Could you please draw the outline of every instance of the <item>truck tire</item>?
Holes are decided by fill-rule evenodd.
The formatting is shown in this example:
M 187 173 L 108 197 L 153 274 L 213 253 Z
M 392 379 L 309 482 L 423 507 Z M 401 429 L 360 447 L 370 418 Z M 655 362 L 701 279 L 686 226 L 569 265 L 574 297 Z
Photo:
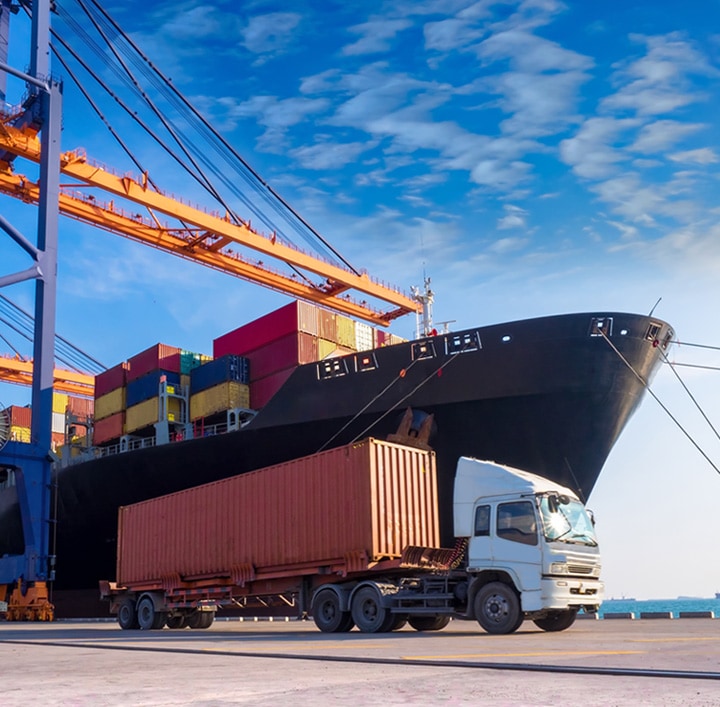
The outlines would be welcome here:
M 213 624 L 215 613 L 214 611 L 202 611 L 198 610 L 191 614 L 187 618 L 187 625 L 192 629 L 208 629 Z
M 408 620 L 409 623 L 412 628 L 418 631 L 436 631 L 441 630 L 449 624 L 450 620 L 450 616 L 446 615 L 423 615 L 419 616 L 410 616 Z
M 314 598 L 312 608 L 312 613 L 314 621 L 317 627 L 323 632 L 337 633 L 350 631 L 354 624 L 351 613 L 342 611 L 340 607 L 340 600 L 336 592 L 330 589 L 326 589 L 318 591 Z
M 166 624 L 169 629 L 181 629 L 187 627 L 187 616 L 183 615 L 175 615 L 167 618 Z
M 157 630 L 162 628 L 165 624 L 167 616 L 165 613 L 156 611 L 152 598 L 148 596 L 144 596 L 139 601 L 137 607 L 137 617 L 140 630 Z
M 392 624 L 390 611 L 382 606 L 381 595 L 375 587 L 369 585 L 360 588 L 353 596 L 351 609 L 352 619 L 361 632 L 370 633 L 387 632 Z
M 524 620 L 518 595 L 512 587 L 502 582 L 491 582 L 482 587 L 477 593 L 474 603 L 474 611 L 477 621 L 485 631 L 491 634 L 508 634 L 517 630 Z
M 534 619 L 534 624 L 544 631 L 554 632 L 562 631 L 570 627 L 575 621 L 577 614 L 577 609 L 570 609 L 566 610 L 560 610 L 551 612 L 546 616 L 542 618 Z
M 136 630 L 140 628 L 134 602 L 129 599 L 120 604 L 117 615 L 118 623 L 123 630 Z

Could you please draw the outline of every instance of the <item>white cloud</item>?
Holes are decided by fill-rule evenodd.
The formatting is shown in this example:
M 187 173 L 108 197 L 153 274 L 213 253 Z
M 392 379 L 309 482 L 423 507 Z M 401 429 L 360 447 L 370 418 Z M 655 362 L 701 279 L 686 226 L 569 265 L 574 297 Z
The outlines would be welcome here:
M 714 164 L 719 161 L 717 153 L 711 148 L 706 147 L 682 152 L 679 152 L 669 155 L 670 159 L 676 162 L 687 162 L 702 165 Z
M 499 239 L 491 244 L 488 249 L 492 253 L 498 255 L 502 255 L 517 251 L 522 249 L 529 243 L 529 239 L 518 237 L 510 237 Z
M 650 154 L 663 151 L 689 135 L 705 127 L 701 124 L 685 123 L 674 120 L 658 120 L 643 126 L 640 130 L 638 136 L 633 144 L 628 147 L 630 151 Z
M 367 22 L 347 28 L 350 33 L 361 35 L 359 40 L 342 48 L 343 55 L 364 55 L 374 53 L 384 53 L 390 50 L 392 41 L 398 33 L 412 26 L 412 22 L 408 20 L 377 18 Z
M 243 46 L 252 53 L 262 55 L 273 54 L 285 49 L 295 37 L 295 31 L 302 18 L 300 14 L 289 12 L 277 12 L 251 17 L 241 32 Z
M 362 152 L 371 148 L 372 144 L 359 142 L 347 143 L 320 142 L 316 144 L 303 147 L 291 151 L 291 156 L 307 169 L 320 170 L 335 170 L 340 169 L 355 161 Z
M 526 227 L 526 221 L 527 211 L 517 206 L 509 204 L 505 204 L 503 208 L 507 215 L 497 220 L 497 230 L 506 230 L 516 228 L 522 228 Z

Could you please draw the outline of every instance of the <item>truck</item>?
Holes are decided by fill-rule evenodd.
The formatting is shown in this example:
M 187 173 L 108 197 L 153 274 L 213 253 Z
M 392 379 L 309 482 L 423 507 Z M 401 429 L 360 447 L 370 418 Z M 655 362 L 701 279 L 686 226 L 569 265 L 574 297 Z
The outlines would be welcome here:
M 341 633 L 356 627 L 363 633 L 391 632 L 408 624 L 417 631 L 437 631 L 454 619 L 476 620 L 488 634 L 507 634 L 516 631 L 526 618 L 544 631 L 561 631 L 572 625 L 579 610 L 595 613 L 603 599 L 600 556 L 592 516 L 573 491 L 532 473 L 493 462 L 464 457 L 458 459 L 452 500 L 455 546 L 440 548 L 440 516 L 434 452 L 370 438 L 353 444 L 119 508 L 116 581 L 100 581 L 100 591 L 122 629 L 208 628 L 223 607 L 239 607 L 248 612 L 280 607 L 299 618 L 311 617 L 322 632 Z

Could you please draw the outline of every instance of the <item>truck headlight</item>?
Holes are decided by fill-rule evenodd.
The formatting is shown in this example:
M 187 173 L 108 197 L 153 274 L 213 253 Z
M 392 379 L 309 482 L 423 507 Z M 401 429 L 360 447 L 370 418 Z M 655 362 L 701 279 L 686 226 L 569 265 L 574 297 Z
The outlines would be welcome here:
M 567 563 L 553 562 L 550 566 L 550 575 L 565 575 L 569 574 L 568 566 Z

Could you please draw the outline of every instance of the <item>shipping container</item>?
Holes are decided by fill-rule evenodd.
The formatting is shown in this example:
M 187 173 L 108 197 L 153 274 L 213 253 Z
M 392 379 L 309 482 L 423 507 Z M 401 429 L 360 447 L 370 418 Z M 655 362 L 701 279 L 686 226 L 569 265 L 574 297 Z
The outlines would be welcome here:
M 232 381 L 246 384 L 250 383 L 249 361 L 246 357 L 230 354 L 208 362 L 193 370 L 190 376 L 190 393 L 195 394 L 224 382 Z
M 31 408 L 28 406 L 13 406 L 15 405 L 5 408 L 11 426 L 30 428 L 31 426 Z
M 52 413 L 51 428 L 51 432 L 56 433 L 60 433 L 64 434 L 65 428 L 65 413 L 54 412 Z
M 127 379 L 128 362 L 123 362 L 95 376 L 95 388 L 94 393 L 95 399 L 102 396 L 115 389 L 125 386 Z
M 94 416 L 95 405 L 92 399 L 69 396 L 68 401 L 68 406 L 67 411 L 78 418 L 79 420 L 84 421 L 89 417 Z
M 318 339 L 318 360 L 322 360 L 331 356 L 337 348 L 337 342 L 331 341 L 324 339 Z
M 65 441 L 65 437 L 64 433 L 56 432 L 52 432 L 51 437 L 51 447 L 52 451 L 57 452 L 61 448 Z
M 117 583 L 127 586 L 179 575 L 185 579 L 226 576 L 251 568 L 254 573 L 276 567 L 331 565 L 348 557 L 366 556 L 368 563 L 400 557 L 407 546 L 438 547 L 439 537 L 435 462 L 433 453 L 371 439 L 122 508 L 119 513 Z
M 21 426 L 15 425 L 10 425 L 10 434 L 9 439 L 13 441 L 23 442 L 30 443 L 31 439 L 31 432 L 30 427 Z
M 350 349 L 355 350 L 356 343 L 355 322 L 351 319 L 342 315 L 336 315 L 337 337 L 337 343 L 342 346 Z
M 135 432 L 159 422 L 160 402 L 159 396 L 136 404 L 127 408 L 125 426 L 127 433 Z M 171 422 L 187 422 L 181 419 L 182 407 L 181 401 L 176 398 L 167 398 L 167 420 Z
M 292 367 L 260 379 L 250 382 L 250 407 L 255 410 L 259 410 L 266 405 L 283 385 L 294 371 L 297 367 Z
M 55 413 L 65 413 L 68 401 L 68 395 L 63 393 L 53 392 L 53 400 L 52 411 Z
M 232 381 L 227 381 L 191 395 L 190 400 L 190 417 L 192 421 L 208 417 L 213 414 L 227 410 L 238 408 L 248 409 L 250 404 L 249 384 Z
M 318 361 L 318 349 L 317 338 L 309 334 L 300 332 L 291 334 L 246 354 L 250 368 L 250 381 L 266 377 L 279 371 L 302 364 Z
M 295 301 L 287 305 L 226 334 L 214 340 L 213 345 L 213 354 L 215 358 L 229 354 L 244 355 L 283 337 L 300 332 L 316 336 L 318 332 L 318 308 L 310 303 Z
M 99 397 L 94 401 L 95 419 L 100 420 L 120 412 L 126 408 L 126 387 L 122 386 Z
M 96 420 L 94 424 L 92 441 L 94 445 L 100 445 L 110 441 L 114 441 L 125 434 L 125 412 L 123 411 L 114 414 L 101 420 Z
M 389 332 L 382 330 L 376 330 L 376 346 L 381 347 L 389 344 L 389 336 L 390 338 Z
M 320 308 L 318 310 L 318 337 L 329 341 L 337 343 L 336 313 Z
M 169 393 L 175 393 L 175 387 L 180 385 L 180 374 L 169 370 L 155 370 L 133 380 L 129 380 L 127 385 L 126 402 L 127 408 L 136 405 L 159 395 L 160 384 L 163 379 L 166 381 Z
M 127 364 L 129 368 L 127 375 L 128 382 L 139 378 L 153 371 L 161 369 L 169 372 L 180 373 L 180 358 L 181 348 L 159 343 L 129 358 Z
M 183 350 L 180 354 L 180 374 L 189 375 L 192 370 L 208 362 L 213 360 L 211 356 L 206 355 Z
M 356 340 L 355 347 L 357 351 L 367 351 L 374 348 L 374 339 L 372 326 L 358 322 L 355 325 L 355 330 Z

